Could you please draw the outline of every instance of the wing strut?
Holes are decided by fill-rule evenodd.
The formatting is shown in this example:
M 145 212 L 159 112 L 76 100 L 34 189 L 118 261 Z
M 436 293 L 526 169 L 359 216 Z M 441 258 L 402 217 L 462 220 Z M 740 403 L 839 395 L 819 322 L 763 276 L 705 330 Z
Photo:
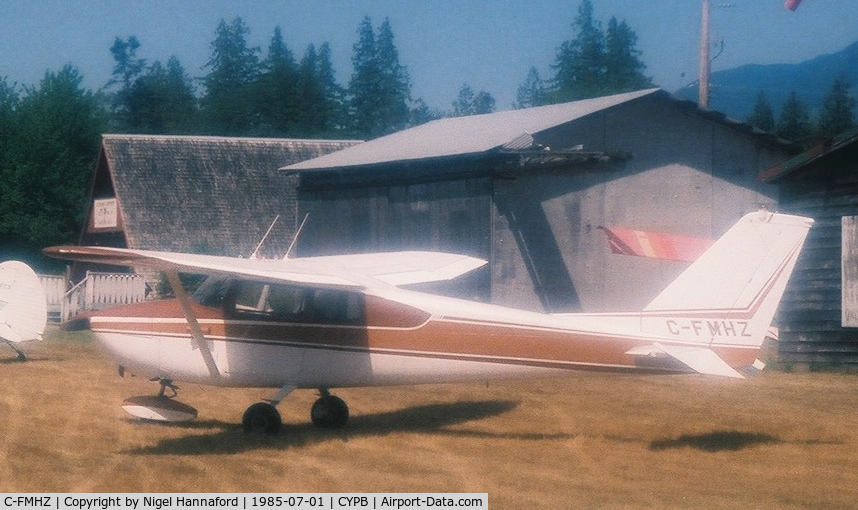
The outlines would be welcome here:
M 192 338 L 194 342 L 199 349 L 211 376 L 218 379 L 221 375 L 218 368 L 212 353 L 205 341 L 204 335 L 191 306 L 189 298 L 180 280 L 177 272 L 173 271 L 166 271 L 165 273 L 177 299 L 181 306 L 188 323 Z

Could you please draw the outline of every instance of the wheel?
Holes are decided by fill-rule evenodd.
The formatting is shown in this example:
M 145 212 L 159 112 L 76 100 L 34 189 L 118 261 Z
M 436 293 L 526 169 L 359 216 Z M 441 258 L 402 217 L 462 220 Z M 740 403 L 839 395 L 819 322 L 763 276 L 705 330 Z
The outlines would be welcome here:
M 243 429 L 245 433 L 261 433 L 273 435 L 279 433 L 282 423 L 280 415 L 276 408 L 272 405 L 264 402 L 260 402 L 250 406 L 245 412 L 243 416 L 242 423 Z
M 319 398 L 312 407 L 311 412 L 311 419 L 313 424 L 319 427 L 330 428 L 341 428 L 345 426 L 348 421 L 349 415 L 348 405 L 341 398 L 331 395 L 326 395 Z

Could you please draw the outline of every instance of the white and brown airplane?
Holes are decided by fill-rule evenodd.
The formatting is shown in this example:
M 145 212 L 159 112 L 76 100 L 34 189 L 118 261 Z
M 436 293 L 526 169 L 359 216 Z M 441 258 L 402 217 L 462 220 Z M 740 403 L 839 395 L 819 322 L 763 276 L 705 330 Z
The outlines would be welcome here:
M 97 312 L 88 317 L 90 328 L 123 369 L 161 382 L 161 395 L 128 399 L 123 407 L 138 417 L 169 420 L 192 419 L 197 410 L 164 396 L 175 380 L 222 386 L 279 388 L 273 399 L 251 405 L 242 417 L 245 431 L 277 432 L 282 422 L 275 406 L 295 388 L 319 389 L 321 395 L 310 412 L 314 424 L 331 427 L 344 426 L 349 416 L 345 402 L 329 393 L 332 388 L 448 382 L 556 375 L 580 370 L 659 374 L 687 372 L 741 378 L 739 370 L 758 363 L 757 355 L 813 220 L 807 218 L 759 211 L 745 216 L 642 310 L 634 313 L 542 314 L 407 290 L 404 285 L 451 279 L 484 265 L 485 261 L 461 255 L 430 252 L 401 252 L 261 260 L 99 247 L 55 247 L 44 250 L 47 255 L 72 260 L 139 267 L 165 271 L 177 298 L 125 306 Z M 211 275 L 191 296 L 187 295 L 177 274 L 198 273 Z

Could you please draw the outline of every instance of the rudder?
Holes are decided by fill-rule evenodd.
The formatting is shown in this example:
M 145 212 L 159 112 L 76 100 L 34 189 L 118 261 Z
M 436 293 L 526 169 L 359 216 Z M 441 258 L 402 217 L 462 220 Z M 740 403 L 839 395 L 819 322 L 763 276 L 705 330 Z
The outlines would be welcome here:
M 803 217 L 760 211 L 746 215 L 718 240 L 641 311 L 641 330 L 663 337 L 689 343 L 729 346 L 761 347 L 813 220 Z

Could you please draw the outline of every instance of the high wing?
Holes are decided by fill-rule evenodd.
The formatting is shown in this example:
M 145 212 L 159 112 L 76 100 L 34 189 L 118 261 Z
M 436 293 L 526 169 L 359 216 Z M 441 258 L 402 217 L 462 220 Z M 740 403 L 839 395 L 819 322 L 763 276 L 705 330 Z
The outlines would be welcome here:
M 212 274 L 220 274 L 265 281 L 348 288 L 366 288 L 381 283 L 396 286 L 449 280 L 485 265 L 485 260 L 458 254 L 419 251 L 389 252 L 267 260 L 131 249 L 98 247 L 61 246 L 44 249 L 47 256 L 77 261 L 122 266 L 143 267 L 165 271 Z

